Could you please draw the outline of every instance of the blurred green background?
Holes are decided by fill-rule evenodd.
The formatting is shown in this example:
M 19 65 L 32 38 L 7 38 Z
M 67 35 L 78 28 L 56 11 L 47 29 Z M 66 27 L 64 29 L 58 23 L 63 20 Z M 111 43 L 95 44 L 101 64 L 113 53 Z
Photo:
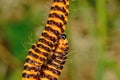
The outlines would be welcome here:
M 120 80 L 120 1 L 118 0 L 70 0 L 70 9 L 69 20 L 67 26 L 66 33 L 69 40 L 70 49 L 69 52 L 68 58 L 63 70 L 62 75 L 61 75 L 59 80 Z M 41 34 L 42 30 L 43 30 L 47 20 L 50 9 L 50 7 L 52 0 L 0 0 L 0 80 L 21 80 L 21 78 L 23 67 L 24 62 L 27 55 L 27 53 L 32 44 L 36 42 Z

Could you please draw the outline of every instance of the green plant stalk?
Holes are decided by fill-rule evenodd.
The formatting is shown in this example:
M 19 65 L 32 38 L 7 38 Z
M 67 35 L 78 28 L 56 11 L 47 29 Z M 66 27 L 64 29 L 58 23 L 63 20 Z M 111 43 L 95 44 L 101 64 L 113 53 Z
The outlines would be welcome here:
M 102 80 L 104 72 L 105 66 L 104 67 L 105 63 L 105 58 L 106 60 L 105 55 L 106 50 L 107 44 L 106 46 L 107 38 L 107 18 L 106 14 L 107 16 L 106 5 L 106 0 L 96 0 L 96 4 L 97 18 L 97 36 L 98 34 L 97 41 L 97 46 L 98 44 L 97 48 L 98 52 L 97 50 L 97 60 L 98 58 L 97 63 L 97 80 Z
M 107 40 L 107 15 L 106 4 L 106 0 L 96 0 L 96 4 L 97 16 L 97 21 L 98 35 L 102 38 L 104 38 L 101 40 Z

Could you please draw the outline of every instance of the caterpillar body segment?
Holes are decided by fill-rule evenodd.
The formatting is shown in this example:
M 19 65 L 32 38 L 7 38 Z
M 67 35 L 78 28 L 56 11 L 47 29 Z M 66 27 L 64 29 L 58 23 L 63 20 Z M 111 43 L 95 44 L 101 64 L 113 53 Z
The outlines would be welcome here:
M 42 36 L 36 44 L 32 45 L 31 49 L 29 50 L 28 55 L 26 58 L 26 61 L 24 65 L 24 68 L 22 76 L 23 77 L 22 80 L 38 80 L 38 76 L 40 75 L 39 71 L 41 70 L 41 66 L 43 65 L 43 62 L 44 64 L 46 60 L 47 62 L 48 56 L 52 55 L 50 54 L 53 47 L 53 42 L 56 41 L 54 37 L 53 39 L 53 37 L 48 35 L 47 33 L 43 33 Z
M 56 46 L 55 50 L 53 50 L 52 54 L 53 52 L 53 54 L 50 60 L 48 60 L 46 64 L 48 65 L 43 65 L 40 71 L 41 75 L 40 73 L 40 80 L 57 80 L 59 77 L 63 68 L 63 66 L 65 63 L 66 57 L 67 59 L 68 47 L 69 49 L 68 45 L 68 41 L 65 36 L 64 34 L 63 36 L 63 34 L 58 37 L 60 38 L 57 45 Z
M 58 33 L 57 38 L 58 36 L 58 35 L 62 34 L 64 32 L 65 28 L 65 26 L 68 20 L 67 19 L 68 13 L 69 13 L 68 9 L 69 1 L 67 0 L 53 0 L 53 2 L 51 6 L 51 9 L 49 14 L 47 23 L 46 27 L 49 27 L 55 30 L 57 30 Z
M 50 47 L 47 46 L 49 45 L 43 44 L 41 40 L 39 40 L 39 42 L 33 45 L 31 49 L 29 50 L 28 55 L 26 58 L 25 65 L 24 63 L 24 68 L 22 76 L 23 77 L 22 80 L 38 80 L 38 76 L 41 74 L 39 72 L 43 63 L 47 60 L 48 55 L 50 55 Z

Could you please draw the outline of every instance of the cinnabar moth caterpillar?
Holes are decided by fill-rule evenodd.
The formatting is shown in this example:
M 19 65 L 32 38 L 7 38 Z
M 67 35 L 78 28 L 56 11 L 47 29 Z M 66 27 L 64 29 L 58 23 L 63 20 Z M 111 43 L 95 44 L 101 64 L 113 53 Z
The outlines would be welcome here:
M 47 61 L 46 65 L 43 65 L 40 71 L 41 75 L 40 73 L 40 80 L 57 80 L 60 75 L 63 68 L 64 63 L 65 65 L 65 60 L 66 60 L 69 47 L 68 46 L 68 41 L 63 33 L 61 36 L 60 34 L 60 38 L 57 45 L 56 46 L 55 51 L 54 49 L 53 54 L 50 60 Z
M 53 0 L 53 1 L 49 15 L 47 23 L 44 30 L 43 31 L 38 42 L 32 46 L 32 47 L 29 51 L 28 55 L 26 59 L 26 61 L 24 65 L 24 68 L 22 76 L 23 77 L 22 80 L 38 80 L 38 77 L 40 74 L 39 70 L 41 70 L 41 66 L 48 60 L 48 56 L 51 56 L 51 52 L 55 46 L 56 42 L 60 41 L 59 40 L 58 36 L 62 34 L 64 32 L 66 23 L 67 23 L 67 17 L 69 12 L 68 10 L 69 0 Z

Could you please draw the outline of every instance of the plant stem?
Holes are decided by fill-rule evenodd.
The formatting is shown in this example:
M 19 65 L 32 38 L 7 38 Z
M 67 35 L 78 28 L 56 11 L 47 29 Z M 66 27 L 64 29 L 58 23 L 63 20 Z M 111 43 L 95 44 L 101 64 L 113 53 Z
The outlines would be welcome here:
M 97 16 L 97 36 L 98 34 L 97 41 L 97 51 L 98 49 L 97 54 L 97 60 L 98 58 L 97 65 L 97 80 L 102 80 L 105 67 L 104 64 L 105 66 L 105 58 L 106 60 L 105 55 L 106 50 L 107 44 L 106 46 L 107 38 L 107 18 L 106 14 L 107 16 L 106 5 L 106 0 L 96 0 L 96 4 Z

